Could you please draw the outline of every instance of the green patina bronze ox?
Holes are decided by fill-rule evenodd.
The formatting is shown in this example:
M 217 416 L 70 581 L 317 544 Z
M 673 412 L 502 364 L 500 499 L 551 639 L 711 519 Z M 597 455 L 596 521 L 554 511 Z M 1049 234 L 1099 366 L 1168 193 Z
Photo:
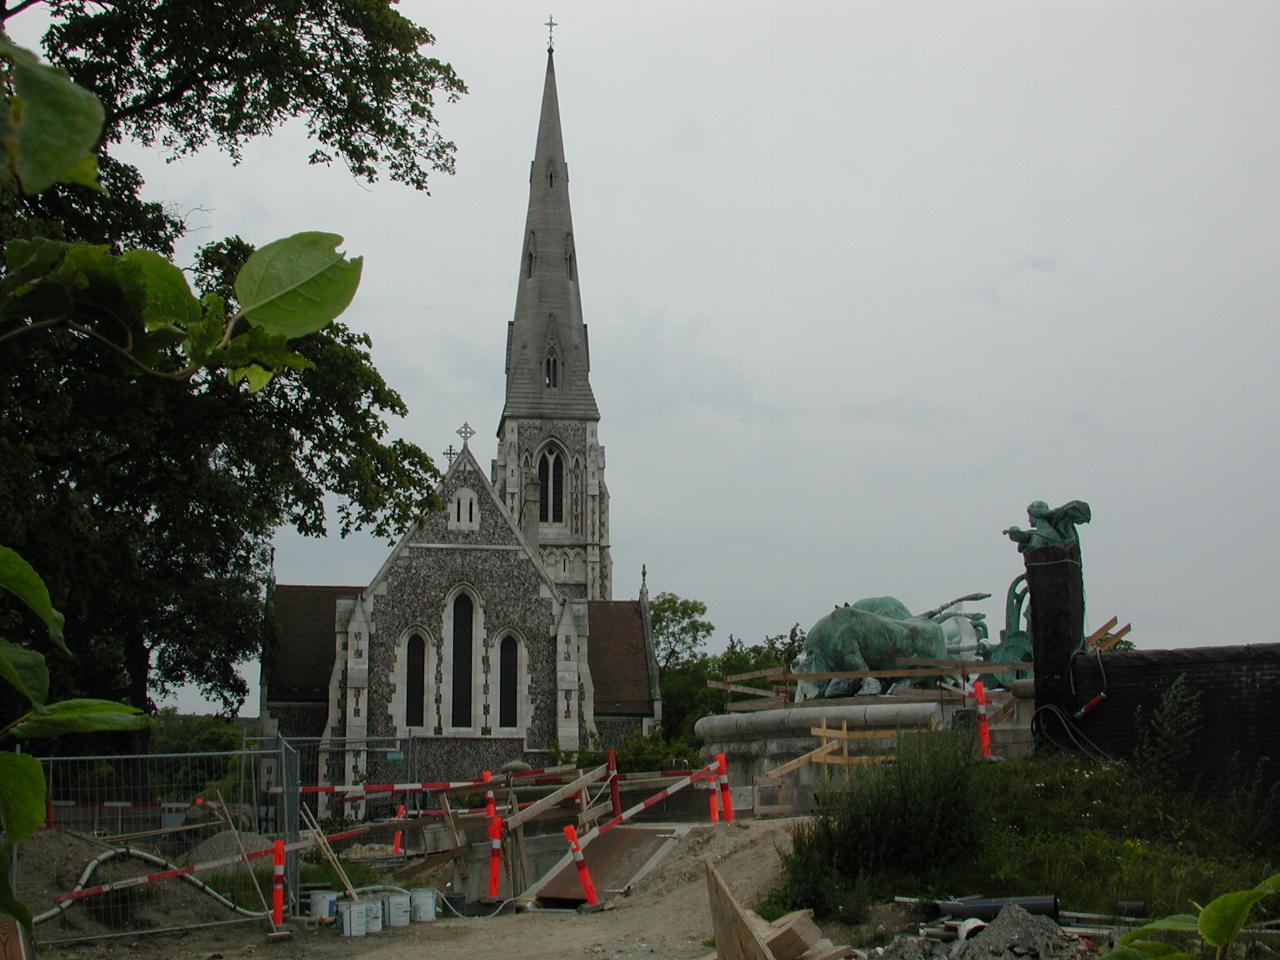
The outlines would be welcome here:
M 805 649 L 792 665 L 792 671 L 799 673 L 846 672 L 893 669 L 902 658 L 944 658 L 979 649 L 986 641 L 987 633 L 982 614 L 957 613 L 951 609 L 964 600 L 986 599 L 990 594 L 973 594 L 914 617 L 900 600 L 892 597 L 868 598 L 836 608 L 816 623 L 807 634 Z M 836 680 L 798 681 L 797 700 L 880 693 L 882 686 L 874 677 L 860 681 Z

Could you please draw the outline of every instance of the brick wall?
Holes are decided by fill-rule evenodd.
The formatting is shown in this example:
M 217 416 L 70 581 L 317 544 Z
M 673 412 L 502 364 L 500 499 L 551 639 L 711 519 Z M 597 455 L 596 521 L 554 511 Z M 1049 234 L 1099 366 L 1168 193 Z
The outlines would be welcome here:
M 1137 744 L 1136 714 L 1139 707 L 1146 715 L 1157 707 L 1162 692 L 1183 673 L 1191 690 L 1199 692 L 1203 726 L 1192 750 L 1193 773 L 1205 786 L 1230 774 L 1234 756 L 1246 771 L 1252 771 L 1262 757 L 1270 758 L 1270 780 L 1280 779 L 1280 643 L 1141 651 L 1103 655 L 1107 700 L 1078 724 L 1081 731 L 1113 757 L 1129 756 Z M 1073 664 L 1078 703 L 1083 703 L 1102 689 L 1102 673 L 1096 658 L 1077 657 Z

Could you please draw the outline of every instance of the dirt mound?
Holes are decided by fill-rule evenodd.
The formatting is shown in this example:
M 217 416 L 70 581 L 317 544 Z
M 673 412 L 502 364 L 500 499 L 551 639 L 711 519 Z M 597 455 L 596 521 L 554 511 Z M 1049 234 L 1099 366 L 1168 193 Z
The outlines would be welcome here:
M 1079 939 L 1063 932 L 1051 918 L 1031 914 L 1015 903 L 1003 907 L 996 919 L 976 936 L 958 945 L 952 955 L 952 960 L 1024 960 L 1029 957 L 1045 960 L 1074 960 L 1087 954 L 1088 950 Z
M 227 829 L 202 841 L 179 858 L 177 864 L 185 866 L 239 856 L 240 850 L 232 833 Z M 251 832 L 241 832 L 239 836 L 246 852 L 250 853 L 271 848 L 273 844 L 273 839 Z M 255 867 L 259 865 L 260 861 L 255 863 Z
M 42 942 L 230 919 L 236 916 L 231 909 L 182 880 L 175 878 L 75 899 L 64 910 L 36 927 L 37 940 Z M 59 904 L 58 895 L 73 892 L 89 863 L 111 851 L 125 848 L 123 844 L 105 844 L 88 836 L 58 829 L 40 830 L 18 847 L 17 896 L 37 915 L 50 911 Z M 99 863 L 84 884 L 91 887 L 147 875 L 163 868 L 151 860 L 132 856 L 114 856 Z M 242 903 L 251 904 L 251 890 L 243 867 L 230 866 L 218 878 L 200 874 L 199 878 L 225 890 L 234 890 Z M 216 855 L 228 845 L 235 856 L 235 841 L 228 833 L 211 838 L 192 852 Z M 256 838 L 259 850 L 265 838 Z M 200 854 L 200 861 L 211 858 Z

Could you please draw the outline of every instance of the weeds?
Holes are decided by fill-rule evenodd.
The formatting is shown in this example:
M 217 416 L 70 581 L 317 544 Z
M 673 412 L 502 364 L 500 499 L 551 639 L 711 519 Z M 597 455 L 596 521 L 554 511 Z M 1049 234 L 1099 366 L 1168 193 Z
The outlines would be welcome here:
M 934 735 L 932 745 L 906 740 L 894 765 L 861 770 L 848 786 L 832 781 L 819 795 L 814 817 L 796 823 L 791 854 L 784 856 L 785 886 L 763 901 L 784 911 L 804 907 L 857 922 L 869 903 L 896 894 L 945 895 L 981 892 L 990 896 L 1056 893 L 1067 909 L 1110 913 L 1117 900 L 1143 900 L 1152 916 L 1186 911 L 1192 902 L 1207 903 L 1222 889 L 1239 889 L 1280 867 L 1275 842 L 1280 790 L 1271 786 L 1264 768 L 1256 771 L 1251 784 L 1218 801 L 1174 788 L 1155 788 L 1123 765 L 1094 763 L 1076 754 L 1043 751 L 1029 757 L 992 764 L 975 764 L 967 753 L 968 741 Z

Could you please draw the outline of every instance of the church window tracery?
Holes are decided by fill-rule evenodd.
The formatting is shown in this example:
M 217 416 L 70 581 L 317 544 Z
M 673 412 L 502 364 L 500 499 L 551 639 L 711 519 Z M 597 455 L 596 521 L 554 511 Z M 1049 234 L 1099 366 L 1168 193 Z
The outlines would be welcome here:
M 564 458 L 556 448 L 549 448 L 539 459 L 538 475 L 539 487 L 539 522 L 564 523 Z

